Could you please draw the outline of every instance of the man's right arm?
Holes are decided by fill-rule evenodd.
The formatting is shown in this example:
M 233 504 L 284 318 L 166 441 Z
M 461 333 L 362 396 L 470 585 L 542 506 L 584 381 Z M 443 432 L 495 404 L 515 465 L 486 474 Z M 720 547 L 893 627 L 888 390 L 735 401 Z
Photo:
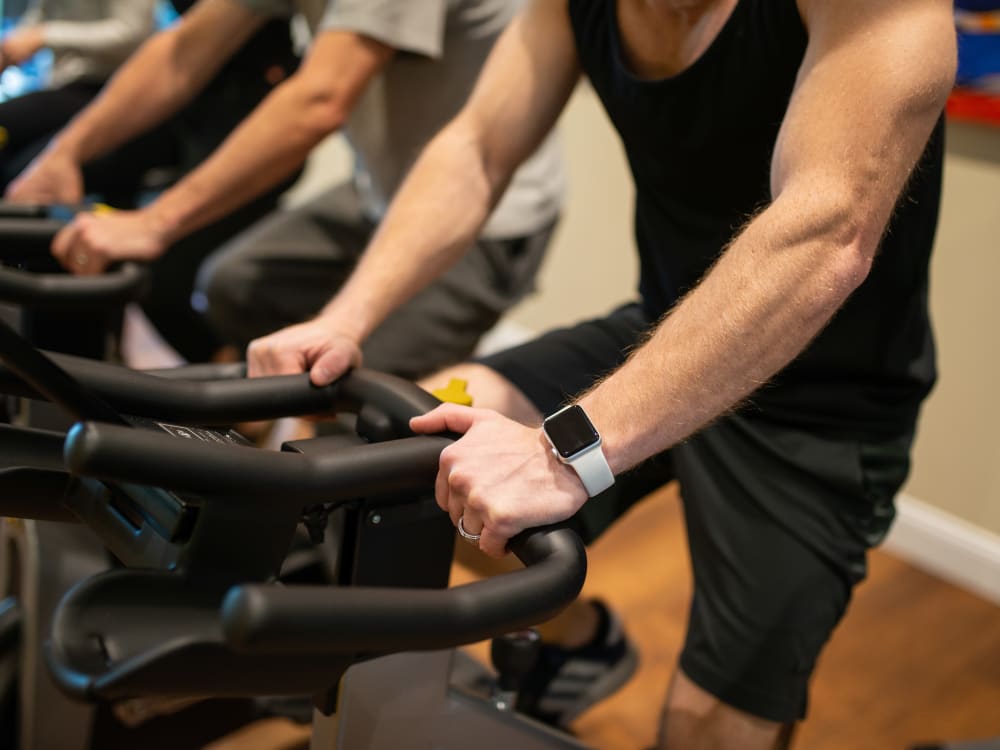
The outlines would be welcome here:
M 80 167 L 162 122 L 181 108 L 205 86 L 222 66 L 264 24 L 265 17 L 249 10 L 235 0 L 200 0 L 177 24 L 151 38 L 122 67 L 93 102 L 54 138 L 48 148 L 9 188 L 7 198 L 27 202 L 72 202 L 81 198 Z
M 395 309 L 448 269 L 474 241 L 519 165 L 534 151 L 554 125 L 579 77 L 579 67 L 565 0 L 533 0 L 500 37 L 465 108 L 427 146 L 399 190 L 379 228 L 348 282 L 313 321 L 283 330 L 252 343 L 247 355 L 250 375 L 285 374 L 310 370 L 314 384 L 326 384 L 360 361 L 360 343 Z

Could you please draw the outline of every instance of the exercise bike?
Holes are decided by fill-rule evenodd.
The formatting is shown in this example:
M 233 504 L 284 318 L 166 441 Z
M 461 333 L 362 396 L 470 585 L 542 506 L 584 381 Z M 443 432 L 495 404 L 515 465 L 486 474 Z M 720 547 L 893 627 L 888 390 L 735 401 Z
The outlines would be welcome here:
M 108 566 L 107 552 L 92 536 L 67 525 L 37 520 L 18 522 L 0 520 L 0 748 L 45 748 L 44 736 L 53 731 L 48 712 L 57 710 L 68 718 L 66 726 L 76 728 L 59 747 L 77 748 L 92 718 L 91 708 L 69 702 L 47 676 L 40 659 L 40 643 L 57 600 L 76 581 Z M 115 357 L 117 351 L 115 331 L 124 305 L 142 295 L 147 276 L 141 267 L 128 263 L 100 277 L 74 277 L 60 272 L 50 252 L 51 241 L 71 216 L 71 211 L 34 206 L 27 207 L 0 203 L 0 317 L 17 326 L 34 341 L 51 348 L 97 358 Z M 36 426 L 63 427 L 69 425 L 66 415 L 44 403 L 7 399 L 0 407 L 0 421 Z
M 54 400 L 83 420 L 66 433 L 11 427 L 0 431 L 7 469 L 0 471 L 0 487 L 16 486 L 33 501 L 0 505 L 5 515 L 74 516 L 90 527 L 125 567 L 93 576 L 73 589 L 57 608 L 44 655 L 57 684 L 77 698 L 127 704 L 132 699 L 187 700 L 194 696 L 312 694 L 315 708 L 313 748 L 466 748 L 471 740 L 486 747 L 581 748 L 575 740 L 521 715 L 498 709 L 497 703 L 447 685 L 454 646 L 522 629 L 547 618 L 576 597 L 585 576 L 585 552 L 569 530 L 536 530 L 513 541 L 511 548 L 529 567 L 498 578 L 446 590 L 455 532 L 431 496 L 438 456 L 448 437 L 412 437 L 407 420 L 438 403 L 412 383 L 359 370 L 324 390 L 309 385 L 307 376 L 227 381 L 186 381 L 133 372 L 70 357 L 48 359 L 4 335 L 0 343 L 9 370 L 0 373 L 2 390 Z M 290 401 L 312 412 L 334 409 L 357 412 L 356 432 L 287 444 L 281 454 L 255 450 L 230 431 L 184 424 L 223 425 L 257 415 L 262 403 L 287 414 Z M 344 511 L 337 586 L 280 585 L 275 580 L 300 522 L 318 536 L 326 531 L 325 516 L 337 509 Z

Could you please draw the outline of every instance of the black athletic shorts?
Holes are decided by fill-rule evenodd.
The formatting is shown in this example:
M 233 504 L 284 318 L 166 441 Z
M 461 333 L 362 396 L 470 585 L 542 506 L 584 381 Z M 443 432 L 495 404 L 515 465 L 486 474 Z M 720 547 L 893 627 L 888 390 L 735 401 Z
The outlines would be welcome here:
M 908 471 L 912 432 L 876 442 L 815 434 L 800 427 L 778 424 L 749 408 L 723 417 L 685 441 L 621 477 L 611 489 L 586 503 L 572 522 L 588 543 L 647 492 L 675 478 L 681 486 L 695 586 L 680 666 L 687 677 L 725 703 L 770 721 L 787 722 L 805 717 L 808 681 L 820 650 L 845 612 L 853 586 L 866 575 L 866 551 L 884 537 L 894 515 L 893 499 Z M 629 350 L 640 344 L 651 324 L 638 305 L 628 305 L 606 317 L 549 333 L 531 342 L 480 360 L 518 386 L 542 413 L 550 413 L 622 363 Z

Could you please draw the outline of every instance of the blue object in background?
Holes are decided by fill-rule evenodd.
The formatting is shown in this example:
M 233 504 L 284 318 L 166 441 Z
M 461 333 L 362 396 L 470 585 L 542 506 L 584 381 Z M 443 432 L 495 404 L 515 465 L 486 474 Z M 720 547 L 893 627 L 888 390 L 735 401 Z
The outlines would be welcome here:
M 166 28 L 176 21 L 179 16 L 171 3 L 167 0 L 160 0 L 157 4 L 155 11 L 156 15 L 156 28 L 161 29 Z
M 20 65 L 9 67 L 0 74 L 0 102 L 12 98 L 44 88 L 51 70 L 53 57 L 51 50 L 45 49 Z M 23 8 L 19 10 L 14 3 L 0 1 L 0 39 L 17 25 Z M 175 22 L 179 16 L 169 0 L 161 0 L 156 6 L 156 27 L 162 29 Z
M 1000 34 L 969 34 L 960 32 L 958 36 L 959 44 L 959 66 L 956 81 L 958 85 L 982 88 L 1000 93 Z
M 996 10 L 1000 9 L 1000 3 L 995 0 L 955 0 L 955 7 L 963 10 L 976 11 L 983 11 Z
M 955 0 L 958 31 L 958 54 L 959 62 L 956 83 L 960 86 L 972 87 L 993 93 L 1000 93 L 1000 32 L 994 30 L 980 29 L 975 26 L 975 17 L 977 13 L 1000 14 L 1000 0 Z
M 4 70 L 0 76 L 0 101 L 35 91 L 44 87 L 48 79 L 53 57 L 50 50 L 43 50 L 18 66 L 12 66 Z M 0 36 L 4 36 L 17 25 L 17 18 L 9 18 L 5 17 L 0 20 Z

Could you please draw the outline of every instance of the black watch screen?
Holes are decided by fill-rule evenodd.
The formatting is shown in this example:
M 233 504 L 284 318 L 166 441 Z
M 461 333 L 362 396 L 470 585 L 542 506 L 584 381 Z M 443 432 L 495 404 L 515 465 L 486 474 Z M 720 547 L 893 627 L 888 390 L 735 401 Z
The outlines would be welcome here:
M 567 459 L 584 449 L 593 445 L 599 441 L 599 434 L 580 405 L 573 405 L 547 418 L 544 423 L 545 432 L 558 453 L 562 458 Z

